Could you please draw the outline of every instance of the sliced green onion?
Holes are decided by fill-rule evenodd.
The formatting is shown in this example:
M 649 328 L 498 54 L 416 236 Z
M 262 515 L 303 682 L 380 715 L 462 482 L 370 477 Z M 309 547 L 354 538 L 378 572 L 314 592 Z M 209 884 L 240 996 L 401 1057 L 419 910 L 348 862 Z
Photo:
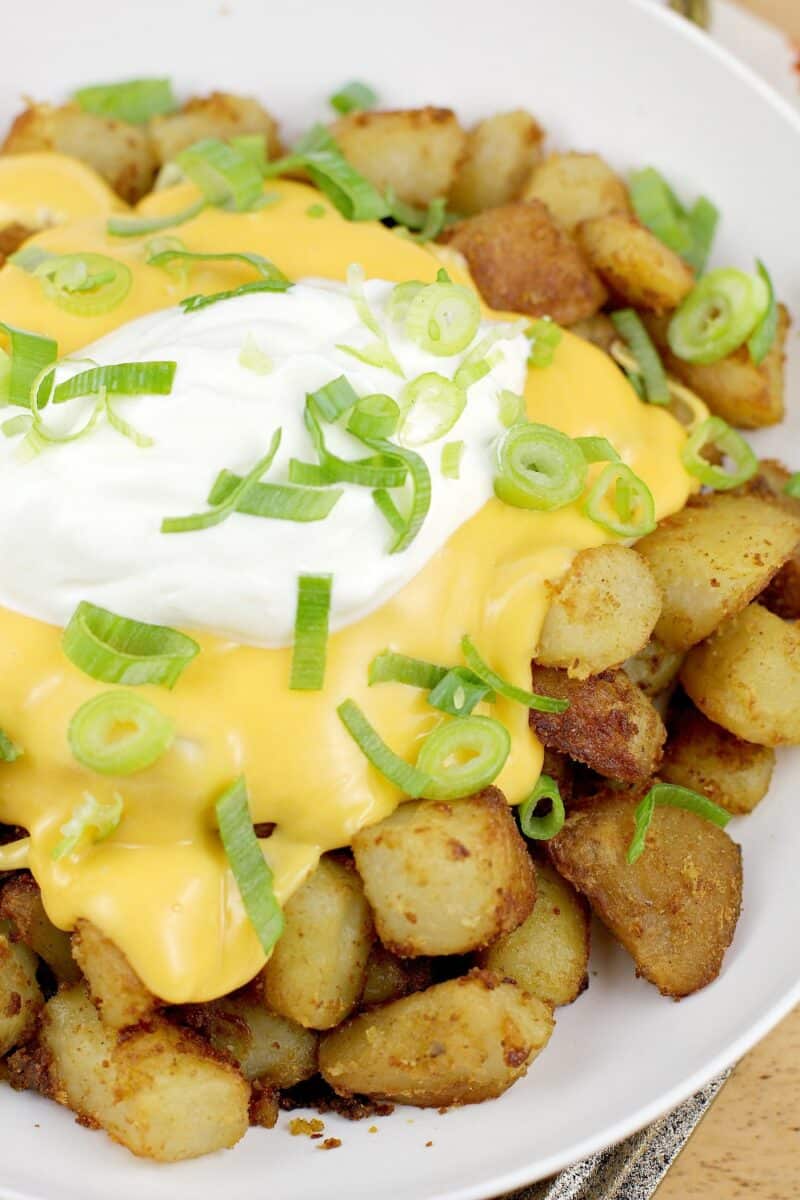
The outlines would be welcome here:
M 460 478 L 461 462 L 465 448 L 465 441 L 454 441 L 445 444 L 442 448 L 441 455 L 441 473 L 446 478 L 456 480 Z
M 8 336 L 10 348 L 10 366 L 7 370 L 0 399 L 11 405 L 30 407 L 32 388 L 51 365 L 56 362 L 58 355 L 58 344 L 53 339 L 26 331 L 0 321 L 0 331 Z M 47 376 L 46 390 L 39 402 L 45 404 L 52 384 L 52 371 Z
M 633 865 L 645 850 L 646 837 L 656 806 L 667 806 L 686 809 L 722 828 L 726 826 L 731 818 L 731 814 L 702 795 L 677 785 L 662 783 L 657 783 L 650 789 L 637 806 L 635 812 L 635 832 L 627 852 L 627 863 Z
M 132 284 L 132 273 L 126 264 L 105 255 L 90 253 L 48 255 L 32 270 L 32 274 L 40 280 L 46 296 L 62 309 L 74 316 L 91 317 L 104 314 L 116 308 L 126 297 Z M 20 256 L 17 266 L 26 260 Z
M 397 231 L 412 240 L 422 244 L 435 239 L 442 231 L 448 223 L 448 217 L 445 197 L 435 197 L 426 208 L 418 208 L 400 200 L 392 188 L 386 188 L 386 200 L 389 207 L 389 215 L 401 228 Z
M 621 462 L 611 462 L 600 474 L 589 491 L 584 505 L 587 516 L 602 528 L 623 538 L 639 538 L 656 528 L 655 506 L 652 494 L 646 484 L 627 466 Z
M 458 367 L 453 377 L 454 384 L 464 390 L 469 388 L 489 374 L 493 364 L 488 356 L 480 361 L 464 362 Z
M 181 517 L 163 518 L 161 525 L 161 533 L 178 533 L 205 530 L 219 524 L 237 511 L 239 503 L 243 501 L 252 485 L 260 481 L 261 477 L 270 467 L 280 445 L 282 430 L 278 429 L 274 434 L 268 451 L 240 481 L 233 487 L 224 500 L 208 511 Z
M 422 743 L 417 760 L 417 769 L 430 779 L 422 794 L 431 799 L 456 799 L 479 792 L 493 782 L 503 768 L 511 748 L 511 738 L 504 726 L 494 719 L 482 716 L 466 716 L 445 723 L 434 730 Z
M 413 447 L 425 445 L 440 438 L 450 431 L 459 419 L 466 405 L 466 392 L 449 379 L 435 372 L 428 372 L 419 376 L 405 385 L 400 393 L 399 402 L 402 415 L 397 435 L 404 445 Z
M 400 536 L 405 530 L 405 518 L 386 489 L 375 489 L 372 493 L 373 502 L 386 520 L 395 536 Z
M 312 395 L 306 397 L 304 419 L 320 461 L 319 469 L 292 459 L 289 464 L 289 482 L 314 486 L 337 482 L 347 482 L 372 488 L 391 488 L 401 486 L 406 480 L 408 469 L 397 447 L 390 443 L 379 443 L 390 448 L 386 454 L 382 452 L 375 457 L 352 461 L 342 459 L 328 451 Z
M 525 397 L 508 389 L 502 389 L 498 397 L 498 414 L 502 425 L 507 428 L 526 422 L 526 404 Z
M 334 110 L 343 115 L 373 108 L 377 103 L 378 98 L 376 93 L 370 86 L 358 81 L 352 81 L 341 88 L 330 97 L 329 103 Z
M 61 403 L 75 398 L 94 395 L 103 392 L 121 395 L 167 395 L 171 393 L 177 364 L 173 361 L 143 361 L 96 367 L 73 376 L 56 387 L 53 394 L 53 403 Z
M 408 235 L 412 241 L 422 244 L 435 240 L 445 228 L 448 222 L 448 216 L 446 206 L 446 199 L 442 197 L 435 197 L 429 204 L 425 214 L 423 223 L 417 232 L 413 232 Z
M 147 260 L 149 265 L 162 268 L 167 268 L 176 263 L 190 265 L 199 262 L 240 262 L 253 267 L 260 278 L 288 284 L 289 280 L 273 262 L 259 254 L 250 252 L 200 253 L 179 249 L 165 249 L 153 255 Z
M 314 183 L 328 198 L 345 218 L 352 221 L 380 220 L 388 215 L 388 206 L 384 198 L 376 188 L 348 163 L 332 136 L 322 125 L 316 125 L 300 140 L 289 155 L 267 164 L 264 174 L 269 178 L 304 169 Z
M 561 328 L 549 318 L 543 318 L 536 321 L 526 329 L 526 335 L 532 344 L 528 358 L 529 365 L 536 368 L 542 368 L 550 366 L 554 360 L 555 352 L 563 336 Z
M 253 336 L 248 334 L 238 357 L 239 364 L 244 368 L 258 375 L 265 375 L 271 372 L 273 368 L 273 360 L 258 345 Z
M 78 709 L 70 723 L 67 736 L 74 757 L 84 766 L 100 774 L 127 775 L 148 768 L 168 749 L 174 739 L 174 722 L 137 694 L 125 691 L 103 693 L 89 700 Z
M 364 347 L 356 347 L 341 343 L 335 345 L 337 349 L 370 366 L 388 370 L 399 376 L 403 376 L 403 371 L 385 340 L 377 340 Z
M 312 204 L 306 210 L 306 215 L 313 219 L 319 219 L 325 217 L 327 212 L 326 208 L 320 204 Z
M 185 313 L 191 313 L 220 302 L 251 294 L 264 292 L 281 293 L 288 291 L 291 287 L 291 282 L 277 279 L 262 279 L 243 284 L 236 288 L 206 295 L 200 294 L 189 296 L 180 301 L 181 307 Z
M 67 658 L 80 670 L 92 678 L 103 682 L 128 685 L 153 684 L 172 688 L 184 670 L 199 652 L 200 647 L 195 641 L 184 634 L 165 626 L 150 624 L 117 615 L 83 600 L 76 608 L 63 634 L 62 647 Z
M 22 433 L 27 433 L 31 426 L 32 420 L 30 413 L 22 413 L 3 422 L 1 428 L 5 437 L 10 438 Z
M 496 698 L 490 687 L 466 668 L 457 667 L 448 671 L 429 693 L 428 704 L 450 715 L 458 717 L 469 715 L 477 704 L 485 700 L 492 701 Z
M 606 438 L 595 436 L 574 438 L 575 443 L 579 446 L 587 463 L 608 462 L 620 462 L 620 455 Z
M 764 264 L 758 259 L 757 264 L 758 274 L 768 289 L 768 304 L 766 312 L 751 334 L 748 340 L 748 348 L 752 361 L 759 366 L 763 362 L 773 345 L 777 336 L 778 320 L 778 308 L 774 288 L 770 274 Z
M 216 138 L 206 138 L 188 147 L 177 155 L 175 161 L 182 171 L 201 191 L 207 203 L 239 212 L 250 210 L 257 206 L 263 195 L 262 173 L 251 156 Z
M 332 575 L 299 575 L 290 682 L 289 689 L 310 691 L 322 689 L 324 681 L 332 584 Z
M 265 954 L 269 955 L 283 932 L 285 923 L 283 913 L 275 897 L 272 872 L 265 858 L 254 830 L 244 780 L 240 778 L 217 799 L 215 808 L 222 844 L 241 897 L 244 908 Z
M 129 423 L 123 419 L 113 406 L 110 397 L 106 394 L 104 399 L 106 418 L 109 424 L 119 433 L 140 448 L 148 448 L 155 444 L 154 439 L 138 431 Z
M 713 243 L 720 215 L 715 205 L 707 197 L 700 197 L 693 206 L 688 215 L 689 230 L 691 239 L 691 246 L 683 255 L 684 259 L 698 276 L 704 271 Z
M 233 148 L 251 160 L 263 175 L 268 159 L 266 137 L 264 133 L 241 134 L 228 139 Z
M 169 78 L 142 78 L 119 83 L 87 86 L 76 90 L 73 97 L 83 111 L 133 124 L 144 124 L 155 116 L 173 112 L 178 107 Z
M 108 219 L 106 229 L 109 236 L 124 237 L 136 237 L 160 232 L 164 230 L 184 224 L 200 214 L 207 206 L 207 201 L 201 200 L 175 213 L 157 217 L 121 216 L 114 215 Z
M 420 281 L 409 280 L 396 285 L 390 294 L 387 308 L 387 312 L 391 320 L 401 324 L 405 322 L 409 307 L 412 301 L 427 285 Z
M 784 487 L 784 493 L 793 498 L 800 499 L 800 472 L 796 472 L 789 478 Z
M 706 364 L 717 362 L 746 342 L 768 313 L 770 298 L 768 286 L 760 275 L 749 275 L 735 268 L 724 268 L 713 271 L 701 278 L 673 315 L 667 333 L 670 348 L 676 356 L 688 362 Z
M 309 395 L 319 413 L 327 422 L 332 423 L 355 406 L 359 398 L 346 376 L 342 375 L 332 380 L 321 388 Z
M 414 658 L 387 650 L 380 653 L 370 663 L 368 675 L 369 686 L 384 682 L 397 682 L 427 690 L 433 690 L 448 673 L 447 668 L 435 665 L 424 660 Z
M 438 356 L 451 356 L 465 350 L 473 340 L 479 328 L 481 316 L 479 301 L 474 291 L 461 285 L 437 282 L 424 287 L 414 297 L 409 304 L 404 324 L 406 335 L 424 350 Z
M 364 291 L 365 274 L 360 264 L 353 263 L 348 267 L 347 276 L 348 292 L 360 321 L 375 336 L 376 341 L 363 348 L 356 348 L 344 345 L 337 345 L 338 348 L 371 365 L 385 368 L 402 377 L 403 371 L 391 350 L 385 332 L 370 307 Z
M 295 459 L 290 459 L 288 468 L 289 484 L 314 488 L 323 488 L 334 482 L 333 475 L 324 467 L 317 463 L 308 463 Z
M 304 523 L 320 521 L 327 517 L 338 502 L 343 493 L 341 489 L 324 489 L 284 484 L 255 483 L 240 497 L 237 507 L 237 512 L 253 516 Z M 242 477 L 227 470 L 222 470 L 217 477 L 207 499 L 208 505 L 215 506 L 224 502 L 242 481 Z
M 723 491 L 735 488 L 751 479 L 758 471 L 758 458 L 749 443 L 720 417 L 712 416 L 698 426 L 687 438 L 681 454 L 683 464 L 687 471 L 707 486 L 717 491 Z M 711 447 L 718 449 L 724 457 L 733 461 L 732 469 L 710 462 L 702 452 Z
M 431 500 L 431 482 L 430 473 L 424 459 L 411 450 L 381 439 L 364 439 L 366 444 L 388 458 L 395 456 L 403 461 L 407 468 L 412 490 L 411 502 L 404 520 L 403 528 L 397 531 L 395 538 L 389 548 L 389 554 L 399 553 L 407 549 L 416 537 L 429 511 Z
M 85 791 L 81 802 L 76 806 L 70 819 L 58 830 L 63 836 L 51 852 L 51 859 L 58 861 L 73 853 L 83 839 L 88 836 L 93 843 L 104 840 L 114 832 L 119 825 L 122 817 L 124 805 L 121 796 L 114 792 L 111 802 L 101 803 L 91 793 Z
M 629 182 L 629 194 L 637 217 L 657 238 L 677 254 L 683 255 L 691 249 L 691 236 L 687 224 L 685 211 L 660 173 L 651 167 L 632 173 Z
M 4 762 L 15 762 L 23 753 L 22 748 L 12 741 L 4 731 L 0 730 L 0 760 Z
M 482 658 L 469 637 L 465 636 L 462 640 L 461 647 L 467 665 L 473 673 L 499 695 L 507 699 L 521 704 L 535 711 L 553 713 L 562 713 L 570 706 L 567 700 L 543 696 L 528 691 L 510 683 L 494 672 Z
M 667 377 L 657 351 L 645 327 L 637 313 L 632 309 L 625 309 L 611 313 L 611 319 L 620 335 L 637 361 L 643 381 L 647 400 L 651 403 L 661 405 L 668 404 L 670 399 Z
M 518 818 L 521 831 L 526 838 L 533 840 L 549 840 L 559 833 L 565 822 L 565 808 L 557 782 L 550 775 L 542 774 L 533 791 L 520 805 L 518 811 Z M 546 815 L 536 816 L 536 810 L 542 801 L 550 801 L 551 809 Z
M 504 434 L 497 447 L 497 474 L 494 481 L 495 494 L 505 503 L 517 507 L 547 511 L 552 511 L 573 502 L 583 491 L 587 468 L 581 448 L 571 438 L 551 427 L 532 423 L 514 425 Z
M 410 798 L 418 798 L 426 792 L 432 781 L 425 772 L 401 759 L 385 744 L 359 707 L 351 698 L 339 705 L 337 712 L 346 729 L 370 763 L 401 792 Z
M 376 393 L 359 399 L 352 410 L 347 427 L 348 431 L 360 439 L 379 438 L 389 438 L 396 432 L 401 410 L 396 401 L 384 394 Z
M 83 425 L 69 433 L 57 434 L 47 427 L 37 405 L 31 408 L 30 423 L 23 446 L 29 454 L 36 455 L 48 447 L 63 445 L 74 442 L 90 434 L 95 427 L 105 407 L 105 393 L 101 392 L 97 397 L 88 418 Z M 33 396 L 38 393 L 38 385 L 34 383 Z

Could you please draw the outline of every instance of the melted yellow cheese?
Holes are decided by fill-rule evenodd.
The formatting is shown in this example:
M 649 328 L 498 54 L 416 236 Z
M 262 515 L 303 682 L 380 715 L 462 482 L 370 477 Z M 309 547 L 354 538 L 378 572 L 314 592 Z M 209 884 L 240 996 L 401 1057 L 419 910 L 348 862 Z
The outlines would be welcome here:
M 445 664 L 458 663 L 460 638 L 468 631 L 496 670 L 523 687 L 529 686 L 529 662 L 547 606 L 546 581 L 560 577 L 577 551 L 608 539 L 575 505 L 552 514 L 530 513 L 491 501 L 460 529 L 409 585 L 376 612 L 330 638 L 324 691 L 312 693 L 289 692 L 290 651 L 238 646 L 202 635 L 202 651 L 172 692 L 148 687 L 141 691 L 174 719 L 179 735 L 170 751 L 148 771 L 116 780 L 93 775 L 74 761 L 65 738 L 69 720 L 81 703 L 105 688 L 74 669 L 60 649 L 60 630 L 0 609 L 0 724 L 25 750 L 24 758 L 0 769 L 0 819 L 30 830 L 29 862 L 52 920 L 65 930 L 87 917 L 115 940 L 150 989 L 169 1002 L 209 999 L 241 986 L 261 968 L 265 957 L 244 912 L 215 828 L 214 799 L 237 775 L 245 774 L 254 821 L 276 823 L 276 831 L 262 845 L 284 902 L 325 850 L 348 844 L 356 830 L 389 814 L 402 797 L 364 758 L 337 718 L 336 705 L 353 696 L 394 751 L 413 762 L 421 739 L 441 720 L 420 691 L 394 683 L 367 687 L 367 666 L 376 653 L 387 648 Z M 659 518 L 682 507 L 693 487 L 678 458 L 685 433 L 667 412 L 641 403 L 609 358 L 578 338 L 565 335 L 551 368 L 530 371 L 526 395 L 529 417 L 571 434 L 606 436 L 653 491 Z M 350 262 L 361 262 L 368 277 L 433 279 L 440 264 L 434 254 L 376 225 L 349 224 L 327 205 L 325 218 L 309 218 L 307 210 L 320 196 L 302 184 L 272 184 L 278 202 L 255 213 L 233 214 L 210 210 L 173 232 L 193 251 L 255 251 L 273 259 L 292 278 L 314 275 L 343 279 Z M 126 260 L 135 275 L 130 295 L 112 312 L 97 318 L 73 318 L 46 300 L 37 281 L 10 265 L 0 272 L 0 318 L 56 337 L 67 354 L 135 316 L 173 304 L 188 291 L 216 291 L 250 277 L 245 267 L 193 270 L 190 285 L 146 264 L 142 239 L 108 239 L 104 205 L 99 199 L 97 213 L 40 234 L 36 243 L 59 252 L 97 250 Z M 50 856 L 60 830 L 86 789 L 103 800 L 118 790 L 125 802 L 123 821 L 112 837 L 57 863 Z M 541 770 L 541 749 L 529 731 L 527 709 L 501 700 L 492 711 L 511 731 L 513 751 L 497 782 L 512 804 L 525 798 Z M 151 215 L 180 210 L 195 197 L 188 185 L 149 197 L 140 210 Z M 2 184 L 6 204 L 31 191 L 23 158 L 17 175 Z M 66 205 L 52 178 L 48 203 Z

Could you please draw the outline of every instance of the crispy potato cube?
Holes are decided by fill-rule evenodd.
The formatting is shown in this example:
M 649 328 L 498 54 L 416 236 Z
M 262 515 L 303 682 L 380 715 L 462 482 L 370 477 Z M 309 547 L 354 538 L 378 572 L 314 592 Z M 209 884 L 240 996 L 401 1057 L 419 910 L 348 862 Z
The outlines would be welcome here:
M 534 118 L 524 110 L 518 109 L 510 112 L 499 113 L 478 123 L 468 134 L 466 154 L 459 168 L 450 192 L 449 205 L 456 212 L 467 215 L 507 203 L 517 198 L 533 166 L 540 158 L 544 132 Z
M 377 941 L 372 949 L 368 963 L 364 989 L 361 999 L 361 1007 L 366 1007 L 396 999 L 428 987 L 432 981 L 432 964 L 425 958 L 402 959 L 393 954 Z
M 4 935 L 0 933 L 0 1056 L 28 1040 L 35 1031 L 38 1015 L 44 1002 L 36 978 L 36 957 L 25 945 L 12 942 Z
M 584 550 L 578 553 L 565 576 L 555 588 L 541 631 L 536 656 L 537 662 L 545 666 L 566 668 L 570 676 L 581 679 L 619 665 L 645 646 L 661 612 L 661 597 L 652 572 L 643 558 L 634 550 L 618 544 L 610 544 Z
M 682 652 L 670 650 L 655 638 L 651 639 L 642 649 L 623 664 L 623 669 L 630 679 L 650 698 L 659 696 L 673 685 L 678 675 L 685 656 Z
M 148 133 L 144 128 L 82 111 L 76 103 L 55 107 L 48 104 L 32 104 L 15 119 L 2 148 L 4 154 L 14 154 L 42 151 L 55 151 L 79 159 L 95 169 L 125 201 L 133 204 L 151 189 L 157 165 Z
M 562 154 L 552 154 L 536 167 L 523 194 L 524 199 L 537 199 L 544 203 L 552 215 L 570 234 L 574 234 L 582 221 L 612 215 L 630 217 L 632 213 L 626 185 L 601 157 L 595 154 L 570 152 Z
M 664 995 L 680 998 L 698 990 L 717 978 L 725 952 L 732 939 L 740 911 L 742 883 L 741 850 L 721 828 L 681 808 L 656 807 L 641 857 L 630 866 L 625 859 L 634 831 L 634 812 L 645 791 L 642 787 L 632 794 L 607 791 L 595 797 L 589 805 L 571 813 L 561 832 L 547 844 L 555 868 L 587 897 L 594 911 L 634 958 L 638 974 L 655 984 Z
M 590 264 L 610 289 L 630 305 L 659 312 L 675 308 L 693 288 L 694 277 L 690 268 L 647 229 L 632 218 L 613 214 L 583 221 L 578 228 L 578 241 Z
M 243 993 L 226 997 L 209 1003 L 185 1006 L 180 1013 L 180 1018 L 193 1028 L 217 1050 L 233 1058 L 246 1079 L 276 1088 L 288 1088 L 313 1076 L 317 1070 L 318 1034 L 292 1021 L 268 1010 L 249 990 Z
M 432 107 L 405 110 L 356 112 L 342 117 L 331 126 L 331 133 L 345 156 L 353 166 L 382 192 L 391 187 L 400 200 L 413 205 L 427 206 L 433 199 L 448 195 L 466 150 L 467 137 L 452 110 Z
M 687 694 L 706 717 L 738 737 L 762 746 L 775 746 L 800 743 L 800 625 L 783 620 L 760 605 L 754 603 L 724 623 L 709 640 L 691 650 L 681 671 L 681 681 Z
M 146 987 L 116 944 L 88 920 L 79 919 L 72 940 L 72 950 L 75 960 L 86 978 L 90 993 L 104 1023 L 114 1030 L 138 1024 L 149 1017 L 160 1003 Z
M 784 418 L 784 368 L 787 338 L 791 322 L 785 305 L 779 305 L 778 329 L 775 342 L 761 365 L 753 363 L 746 345 L 741 347 L 718 362 L 710 364 L 693 364 L 680 359 L 669 350 L 665 335 L 670 319 L 663 317 L 647 319 L 648 327 L 658 346 L 668 372 L 700 396 L 712 412 L 738 427 L 752 429 L 778 424 Z
M 650 701 L 621 670 L 604 672 L 584 680 L 571 679 L 565 671 L 540 665 L 534 661 L 532 665 L 532 686 L 534 693 L 569 700 L 569 707 L 562 713 L 544 713 L 531 710 L 530 724 L 542 743 L 590 767 L 601 775 L 618 780 L 632 782 L 650 777 L 660 762 L 666 731 L 658 713 Z
M 328 1029 L 342 1021 L 356 1006 L 363 991 L 367 963 L 374 936 L 371 916 L 359 876 L 350 866 L 330 857 L 324 857 L 317 868 L 294 894 L 285 907 L 286 928 L 264 970 L 264 996 L 267 1007 L 307 1028 Z
M 12 876 L 4 885 L 0 894 L 0 919 L 11 922 L 12 940 L 20 940 L 48 964 L 59 982 L 76 982 L 80 977 L 80 971 L 72 955 L 70 935 L 59 929 L 51 922 L 44 909 L 38 884 L 28 872 L 22 872 Z
M 276 122 L 255 98 L 213 91 L 208 97 L 192 97 L 178 113 L 155 116 L 150 123 L 150 134 L 157 159 L 160 165 L 174 160 L 181 151 L 196 142 L 206 138 L 230 139 L 237 136 L 249 134 L 264 134 L 267 158 L 275 157 L 280 151 L 280 141 Z
M 458 801 L 404 802 L 385 820 L 359 831 L 353 841 L 353 851 L 375 919 L 378 935 L 385 946 L 402 957 L 459 954 L 482 948 L 517 926 L 531 911 L 535 897 L 535 878 L 527 849 L 504 797 L 494 788 Z
M 800 620 L 800 548 L 798 548 L 777 572 L 759 597 L 759 602 L 785 620 Z M 767 459 L 760 462 L 758 474 L 740 490 L 746 494 L 754 494 L 774 501 L 788 512 L 800 517 L 800 499 L 787 495 L 785 488 L 792 474 L 783 464 L 776 460 Z
M 660 779 L 697 791 L 735 815 L 749 813 L 761 801 L 768 791 L 775 762 L 774 750 L 742 740 L 710 721 L 691 705 L 683 703 L 673 707 L 668 720 L 669 734 L 663 762 L 659 770 Z
M 451 980 L 360 1015 L 324 1037 L 320 1048 L 320 1068 L 325 1079 L 340 1095 L 360 1094 L 425 1107 L 473 1103 L 500 1095 L 527 1070 L 528 1065 L 549 1040 L 553 1027 L 552 1008 L 509 982 L 501 982 L 489 972 L 473 971 L 467 976 Z
M 637 551 L 648 561 L 663 596 L 662 614 L 655 628 L 655 636 L 672 650 L 686 650 L 704 639 L 727 617 L 742 609 L 763 589 L 800 542 L 800 518 L 758 496 L 717 494 L 700 498 L 681 511 L 661 522 L 658 528 L 637 543 Z
M 569 325 L 595 314 L 605 301 L 606 293 L 599 279 L 586 263 L 574 242 L 558 225 L 540 201 L 529 201 L 504 205 L 464 220 L 446 233 L 445 240 L 466 259 L 472 277 L 486 303 L 496 310 L 513 311 L 539 317 L 548 316 L 560 324 Z
M 41 1053 L 49 1068 L 48 1093 L 88 1122 L 101 1126 L 114 1139 L 139 1156 L 167 1163 L 199 1156 L 236 1144 L 248 1127 L 249 1087 L 237 1070 L 222 1059 L 196 1035 L 156 1017 L 152 1024 L 119 1037 L 102 1023 L 83 986 L 62 989 L 45 1006 L 40 1037 Z
M 619 340 L 619 335 L 611 319 L 603 313 L 598 313 L 575 323 L 570 328 L 571 333 L 588 341 L 606 353 L 610 353 L 612 345 Z
M 479 956 L 479 964 L 501 978 L 512 979 L 525 991 L 554 1006 L 571 1004 L 588 985 L 588 965 L 590 942 L 589 910 L 585 900 L 550 865 L 536 863 L 537 897 L 533 912 L 516 930 L 497 941 Z

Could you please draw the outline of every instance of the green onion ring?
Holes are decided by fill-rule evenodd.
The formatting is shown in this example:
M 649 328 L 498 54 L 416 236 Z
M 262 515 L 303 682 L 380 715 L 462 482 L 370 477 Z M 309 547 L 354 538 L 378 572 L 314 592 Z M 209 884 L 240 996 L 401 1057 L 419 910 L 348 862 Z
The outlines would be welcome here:
M 754 476 L 758 469 L 758 458 L 749 443 L 720 417 L 712 416 L 698 426 L 688 437 L 682 450 L 681 459 L 686 470 L 705 485 L 717 491 L 726 491 L 740 486 Z M 735 463 L 733 470 L 714 464 L 703 456 L 703 449 L 714 446 Z
M 588 493 L 584 507 L 587 516 L 602 528 L 623 538 L 640 538 L 656 528 L 654 500 L 649 488 L 631 469 L 621 462 L 612 462 L 600 473 Z
M 67 657 L 77 668 L 94 679 L 105 682 L 129 685 L 154 684 L 172 688 L 184 670 L 199 652 L 199 645 L 184 634 L 165 626 L 149 624 L 118 615 L 83 600 L 77 607 L 64 631 L 62 647 Z
M 67 736 L 73 755 L 83 766 L 102 774 L 125 775 L 140 771 L 152 765 L 171 745 L 174 735 L 174 723 L 153 705 L 135 693 L 123 691 L 101 693 L 80 706 L 70 721 Z
M 670 348 L 677 357 L 695 364 L 710 364 L 721 360 L 745 343 L 769 311 L 769 287 L 759 275 L 749 275 L 735 268 L 714 270 L 701 278 L 676 311 L 670 322 L 667 335 Z
M 464 716 L 444 723 L 427 736 L 420 749 L 415 767 L 430 779 L 422 793 L 429 799 L 457 799 L 477 793 L 494 781 L 504 766 L 511 748 L 511 739 L 507 729 L 499 722 L 487 716 Z
M 511 426 L 500 441 L 497 450 L 497 473 L 494 483 L 495 494 L 504 503 L 517 507 L 547 511 L 558 509 L 576 500 L 583 490 L 586 477 L 587 465 L 580 447 L 571 439 L 559 431 L 548 426 L 530 423 Z
M 560 832 L 565 822 L 565 808 L 557 782 L 550 775 L 542 774 L 533 791 L 518 807 L 518 818 L 521 831 L 526 838 L 533 840 L 550 840 Z M 536 816 L 535 811 L 539 804 L 547 799 L 552 803 L 550 812 L 542 816 Z

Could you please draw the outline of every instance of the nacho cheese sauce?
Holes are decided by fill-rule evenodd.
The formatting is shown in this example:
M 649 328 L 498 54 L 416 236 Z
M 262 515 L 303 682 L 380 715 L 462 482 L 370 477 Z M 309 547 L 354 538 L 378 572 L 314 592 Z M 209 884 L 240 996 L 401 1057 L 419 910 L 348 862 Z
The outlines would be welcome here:
M 0 178 L 3 211 L 25 223 L 46 160 L 47 208 L 64 222 L 34 238 L 52 252 L 100 252 L 126 262 L 135 277 L 125 301 L 102 317 L 71 317 L 46 298 L 38 281 L 11 264 L 0 270 L 0 318 L 58 340 L 61 355 L 89 353 L 98 363 L 166 357 L 179 362 L 172 396 L 119 398 L 121 415 L 157 441 L 141 450 L 106 428 L 20 464 L 13 443 L 0 448 L 0 678 L 0 725 L 25 751 L 16 762 L 0 767 L 0 820 L 30 831 L 28 859 L 50 918 L 62 929 L 88 918 L 116 942 L 150 990 L 168 1002 L 202 1001 L 226 994 L 254 977 L 265 957 L 244 910 L 217 832 L 214 802 L 238 775 L 245 775 L 253 820 L 277 825 L 262 846 L 283 904 L 326 850 L 348 845 L 358 828 L 387 816 L 403 797 L 364 757 L 337 717 L 336 705 L 351 696 L 397 755 L 414 762 L 420 743 L 442 719 L 420 690 L 394 683 L 367 687 L 369 661 L 385 648 L 443 664 L 460 663 L 460 640 L 468 632 L 494 669 L 521 687 L 530 687 L 529 664 L 548 603 L 548 582 L 560 578 L 578 551 L 610 539 L 574 505 L 550 514 L 504 506 L 492 495 L 490 445 L 497 432 L 496 389 L 524 389 L 529 417 L 573 436 L 605 436 L 653 492 L 658 519 L 683 507 L 694 485 L 679 461 L 685 433 L 667 412 L 642 403 L 610 359 L 566 332 L 549 367 L 526 372 L 523 338 L 505 340 L 502 361 L 471 391 L 464 415 L 446 438 L 421 449 L 431 468 L 434 501 L 422 531 L 406 553 L 387 555 L 388 530 L 365 489 L 349 488 L 327 520 L 310 527 L 237 515 L 210 531 L 161 535 L 159 518 L 201 510 L 219 469 L 244 470 L 264 453 L 275 428 L 284 426 L 284 443 L 268 478 L 280 482 L 289 456 L 314 459 L 301 419 L 305 393 L 344 372 L 358 390 L 397 393 L 401 381 L 332 349 L 346 326 L 355 342 L 358 322 L 345 290 L 314 281 L 343 281 L 351 262 L 364 267 L 370 301 L 377 310 L 394 281 L 433 281 L 442 264 L 433 252 L 373 223 L 348 223 L 312 188 L 293 182 L 269 183 L 277 201 L 254 213 L 204 212 L 175 231 L 192 252 L 259 252 L 300 284 L 285 295 L 254 295 L 186 315 L 173 307 L 189 292 L 216 292 L 253 278 L 246 265 L 192 266 L 189 282 L 146 264 L 145 238 L 109 239 L 104 228 L 113 203 L 72 160 L 39 155 L 14 158 L 14 172 Z M 95 775 L 76 763 L 67 744 L 67 727 L 78 706 L 109 687 L 82 674 L 61 651 L 61 628 L 81 598 L 137 619 L 173 624 L 196 637 L 202 649 L 171 691 L 146 685 L 140 693 L 176 722 L 175 743 L 151 768 L 119 779 Z M 297 574 L 324 570 L 333 572 L 332 629 L 323 691 L 288 690 Z M 541 771 L 541 748 L 529 731 L 527 708 L 501 700 L 475 709 L 498 717 L 512 734 L 512 753 L 496 782 L 512 804 L 528 795 Z M 56 862 L 50 857 L 60 831 L 87 790 L 104 802 L 117 791 L 124 799 L 123 821 L 110 837 Z M 434 359 L 399 339 L 392 346 L 411 377 L 426 369 L 452 376 L 457 360 Z M 197 197 L 189 184 L 148 196 L 138 210 L 150 216 L 177 212 Z M 276 365 L 271 375 L 254 375 L 236 361 L 248 333 Z M 466 441 L 460 481 L 442 480 L 438 462 L 443 440 Z M 464 269 L 447 261 L 454 282 L 470 282 Z M 325 206 L 324 218 L 308 217 L 311 204 Z

